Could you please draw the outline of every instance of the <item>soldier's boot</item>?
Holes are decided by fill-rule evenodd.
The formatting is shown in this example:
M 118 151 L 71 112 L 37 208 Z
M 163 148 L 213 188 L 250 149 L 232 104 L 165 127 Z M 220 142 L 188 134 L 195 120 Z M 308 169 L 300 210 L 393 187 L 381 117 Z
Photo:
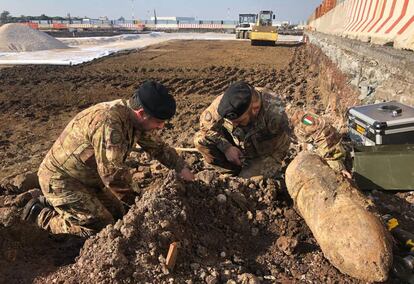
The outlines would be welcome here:
M 22 220 L 34 223 L 36 222 L 37 218 L 42 210 L 46 208 L 50 207 L 45 197 L 44 196 L 41 196 L 33 198 L 25 205 L 21 217 Z

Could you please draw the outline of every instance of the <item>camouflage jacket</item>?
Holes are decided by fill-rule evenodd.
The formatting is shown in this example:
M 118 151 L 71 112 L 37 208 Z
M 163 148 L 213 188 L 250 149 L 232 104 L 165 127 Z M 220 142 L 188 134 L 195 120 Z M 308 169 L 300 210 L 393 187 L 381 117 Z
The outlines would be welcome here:
M 168 146 L 152 133 L 137 130 L 133 125 L 133 114 L 125 100 L 115 100 L 115 101 L 100 103 L 81 112 L 72 119 L 49 151 L 42 163 L 41 167 L 54 173 L 54 175 L 62 178 L 69 177 L 73 178 L 88 186 L 95 187 L 106 186 L 115 193 L 122 193 L 130 190 L 131 175 L 125 161 L 135 143 L 139 144 L 146 152 L 166 166 L 179 171 L 185 166 L 185 162 L 178 155 L 174 149 Z
M 272 140 L 280 138 L 280 143 L 290 143 L 287 135 L 288 125 L 288 120 L 281 102 L 279 98 L 274 94 L 269 92 L 265 92 L 260 88 L 256 88 L 261 100 L 261 106 L 257 117 L 246 126 L 242 126 L 234 127 L 230 120 L 221 117 L 217 111 L 222 95 L 217 97 L 205 111 L 200 115 L 200 133 L 203 137 L 216 145 L 218 149 L 224 153 L 228 147 L 233 145 L 226 136 L 230 135 L 235 145 L 241 149 L 244 155 L 251 157 L 266 155 L 275 150 L 265 146 L 266 141 Z
M 327 161 L 331 167 L 338 171 L 345 169 L 343 162 L 346 152 L 342 145 L 342 142 L 340 134 L 328 119 L 329 118 L 319 116 L 312 113 L 305 113 L 300 120 L 296 124 L 294 127 L 295 136 L 297 137 L 299 142 L 306 145 L 307 150 L 311 150 Z

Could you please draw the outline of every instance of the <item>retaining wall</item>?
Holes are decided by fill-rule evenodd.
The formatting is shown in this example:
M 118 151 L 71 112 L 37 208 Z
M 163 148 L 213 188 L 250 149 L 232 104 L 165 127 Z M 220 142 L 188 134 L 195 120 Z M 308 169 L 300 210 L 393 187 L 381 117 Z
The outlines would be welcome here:
M 395 48 L 402 49 L 414 50 L 414 0 L 347 0 L 342 2 L 338 2 L 336 6 L 321 16 L 316 17 L 317 13 L 311 16 L 308 25 L 309 29 L 314 31 L 341 36 L 382 45 L 393 45 Z
M 344 74 L 348 75 L 348 79 L 350 84 L 358 88 L 360 92 L 359 100 L 364 103 L 374 103 L 374 102 L 395 100 L 409 105 L 414 106 L 414 54 L 410 51 L 398 50 L 381 46 L 375 46 L 355 40 L 314 32 L 308 32 L 309 42 L 320 48 Z

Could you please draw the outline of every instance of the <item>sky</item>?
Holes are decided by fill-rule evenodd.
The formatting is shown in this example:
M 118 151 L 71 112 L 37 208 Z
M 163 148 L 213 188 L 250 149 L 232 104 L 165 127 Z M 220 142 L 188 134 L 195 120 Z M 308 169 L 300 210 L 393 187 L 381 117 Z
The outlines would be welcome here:
M 158 16 L 170 16 L 193 17 L 200 20 L 237 20 L 239 13 L 256 13 L 260 10 L 273 10 L 276 14 L 276 20 L 285 21 L 290 21 L 296 23 L 307 20 L 314 10 L 323 0 L 0 0 L 0 12 L 5 10 L 10 12 L 12 16 L 28 15 L 33 16 L 37 16 L 43 14 L 50 16 L 65 16 L 69 13 L 73 16 L 97 18 L 101 16 L 106 16 L 110 19 L 117 19 L 122 16 L 126 19 L 149 19 L 153 14 L 155 9 Z

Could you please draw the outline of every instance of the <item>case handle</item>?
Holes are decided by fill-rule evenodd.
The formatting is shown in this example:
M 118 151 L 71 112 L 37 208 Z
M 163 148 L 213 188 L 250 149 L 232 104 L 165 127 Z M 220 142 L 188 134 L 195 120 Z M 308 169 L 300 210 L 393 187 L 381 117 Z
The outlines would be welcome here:
M 379 110 L 389 112 L 391 113 L 393 117 L 400 116 L 402 113 L 402 108 L 398 106 L 394 105 L 383 105 L 379 107 Z

